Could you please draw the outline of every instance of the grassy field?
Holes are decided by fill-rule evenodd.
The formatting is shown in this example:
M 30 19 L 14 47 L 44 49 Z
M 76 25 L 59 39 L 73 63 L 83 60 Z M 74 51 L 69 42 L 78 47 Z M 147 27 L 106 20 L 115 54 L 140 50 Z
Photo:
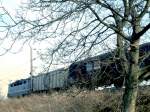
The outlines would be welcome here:
M 121 103 L 123 92 L 122 90 L 111 90 L 95 91 L 79 90 L 74 88 L 64 92 L 54 92 L 50 94 L 45 94 L 26 96 L 27 97 L 9 99 L 2 101 L 0 101 L 0 112 L 121 112 L 121 107 L 122 101 Z M 150 112 L 150 87 L 145 87 L 147 88 L 140 89 L 137 102 L 137 112 Z

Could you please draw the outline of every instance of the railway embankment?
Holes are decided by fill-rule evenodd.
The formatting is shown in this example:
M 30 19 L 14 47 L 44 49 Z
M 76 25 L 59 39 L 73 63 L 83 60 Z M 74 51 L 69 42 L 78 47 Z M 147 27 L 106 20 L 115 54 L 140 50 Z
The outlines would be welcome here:
M 7 99 L 3 101 L 0 101 L 0 112 L 121 112 L 121 110 L 123 90 L 119 90 L 107 91 L 106 89 L 99 91 L 79 90 L 81 89 L 72 88 L 72 89 L 65 91 L 54 92 L 46 94 L 41 94 L 35 95 L 35 94 L 28 96 L 17 98 Z M 150 86 L 147 86 L 140 88 L 137 101 L 137 112 L 150 112 Z

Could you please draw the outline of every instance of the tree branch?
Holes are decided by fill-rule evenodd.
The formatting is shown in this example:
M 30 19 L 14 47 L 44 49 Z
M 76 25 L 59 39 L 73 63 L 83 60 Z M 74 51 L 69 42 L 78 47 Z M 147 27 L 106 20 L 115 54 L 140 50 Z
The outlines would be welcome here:
M 125 34 L 121 32 L 115 27 L 104 22 L 98 15 L 92 7 L 88 6 L 88 7 L 95 16 L 97 19 L 98 20 L 105 26 L 111 29 L 116 32 L 116 33 L 120 35 L 126 40 L 130 41 L 129 37 L 128 39 L 126 35 L 125 37 Z
M 143 31 L 141 31 L 135 35 L 135 38 L 138 39 L 139 38 L 146 32 L 150 29 L 150 23 L 141 30 Z
M 139 77 L 140 82 L 141 81 L 148 77 L 150 77 L 150 70 L 149 72 L 150 68 L 150 65 L 147 66 L 141 69 L 141 73 Z
M 150 6 L 150 0 L 147 0 L 146 4 L 143 10 L 138 17 L 139 18 L 141 18 L 147 13 Z

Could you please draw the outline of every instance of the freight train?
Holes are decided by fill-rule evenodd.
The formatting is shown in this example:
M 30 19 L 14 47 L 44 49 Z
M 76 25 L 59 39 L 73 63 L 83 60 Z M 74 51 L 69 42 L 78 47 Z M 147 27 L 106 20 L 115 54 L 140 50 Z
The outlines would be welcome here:
M 121 87 L 123 84 L 124 76 L 121 75 L 120 67 L 117 60 L 114 60 L 114 52 L 109 52 L 94 57 L 88 58 L 84 60 L 72 63 L 68 68 L 63 68 L 59 69 L 46 73 L 44 73 L 25 79 L 18 80 L 9 84 L 8 89 L 8 97 L 15 97 L 28 95 L 32 93 L 47 92 L 53 90 L 64 89 L 68 88 L 73 85 L 75 85 L 81 87 L 85 87 L 92 88 L 97 86 L 101 86 L 114 84 L 117 87 Z M 141 56 L 139 65 L 140 67 L 144 67 L 148 65 L 150 65 L 150 42 L 140 45 L 140 58 Z M 150 79 L 150 77 L 146 77 L 146 79 Z

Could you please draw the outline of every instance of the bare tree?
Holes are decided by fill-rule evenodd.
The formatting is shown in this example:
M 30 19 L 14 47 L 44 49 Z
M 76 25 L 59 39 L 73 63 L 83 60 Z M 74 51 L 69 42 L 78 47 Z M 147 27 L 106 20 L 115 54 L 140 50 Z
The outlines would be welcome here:
M 102 42 L 110 42 L 111 39 L 117 38 L 117 42 L 118 52 L 117 56 L 121 61 L 123 70 L 126 75 L 125 87 L 125 91 L 123 99 L 124 106 L 123 107 L 123 112 L 135 112 L 136 99 L 137 95 L 138 87 L 138 79 L 141 74 L 142 73 L 146 74 L 148 72 L 142 72 L 148 70 L 149 66 L 140 70 L 139 65 L 139 43 L 141 38 L 145 39 L 150 37 L 143 36 L 149 31 L 150 27 L 150 23 L 148 15 L 150 12 L 150 0 L 29 0 L 28 3 L 24 4 L 22 8 L 18 11 L 18 15 L 14 18 L 8 16 L 12 22 L 9 23 L 2 19 L 3 25 L 2 23 L 1 27 L 6 30 L 1 31 L 5 37 L 0 40 L 8 39 L 12 40 L 12 44 L 8 49 L 18 40 L 22 41 L 23 44 L 31 41 L 34 43 L 43 41 L 47 41 L 51 46 L 48 50 L 50 51 L 51 57 L 52 60 L 58 60 L 57 56 L 66 59 L 75 60 L 80 59 L 84 56 L 88 56 L 94 51 L 93 55 L 100 52 L 99 48 L 100 49 Z M 125 48 L 128 47 L 126 43 L 129 43 L 130 46 L 128 50 L 129 59 L 127 61 L 125 54 Z M 76 57 L 75 59 L 71 57 Z M 47 58 L 48 56 L 43 57 Z M 53 61 L 48 62 L 50 63 Z

